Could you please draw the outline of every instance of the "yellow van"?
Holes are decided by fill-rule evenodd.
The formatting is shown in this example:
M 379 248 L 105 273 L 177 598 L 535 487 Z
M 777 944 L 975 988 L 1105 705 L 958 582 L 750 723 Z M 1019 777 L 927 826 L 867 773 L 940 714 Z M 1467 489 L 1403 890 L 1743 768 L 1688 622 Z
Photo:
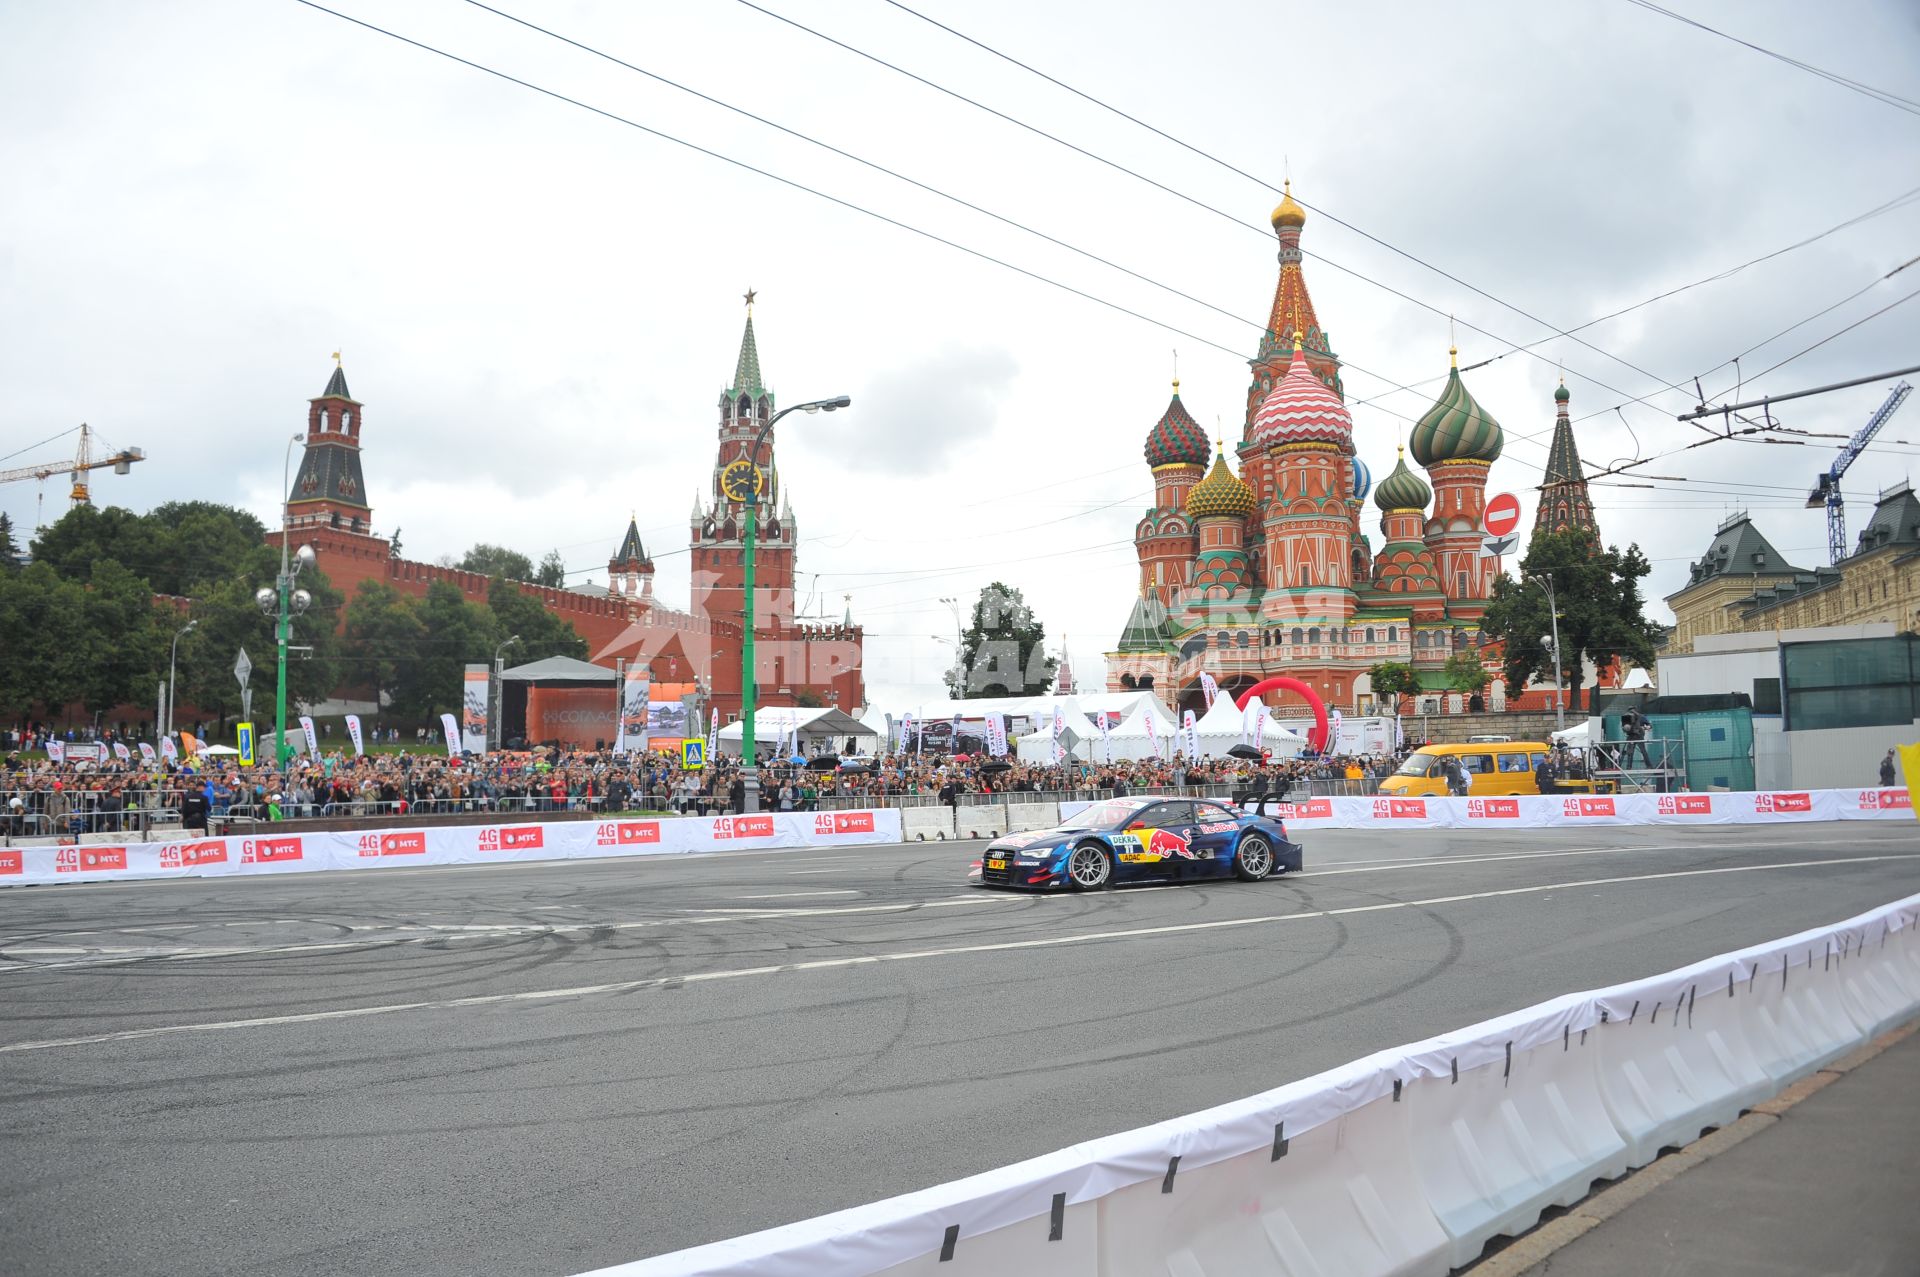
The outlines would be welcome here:
M 1379 793 L 1400 796 L 1447 796 L 1448 788 L 1442 766 L 1444 758 L 1457 757 L 1470 783 L 1470 794 L 1477 797 L 1539 794 L 1534 769 L 1549 750 L 1547 743 L 1529 741 L 1500 741 L 1425 746 L 1411 754 L 1394 774 L 1380 782 Z

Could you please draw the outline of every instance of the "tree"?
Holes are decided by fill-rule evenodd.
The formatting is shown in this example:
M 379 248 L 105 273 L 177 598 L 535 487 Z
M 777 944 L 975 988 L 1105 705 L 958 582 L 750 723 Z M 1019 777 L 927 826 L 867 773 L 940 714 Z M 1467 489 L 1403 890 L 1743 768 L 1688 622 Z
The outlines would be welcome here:
M 557 548 L 549 551 L 542 560 L 533 578 L 536 584 L 556 588 L 565 588 L 567 574 L 564 559 Z
M 982 590 L 973 609 L 971 623 L 963 634 L 955 668 L 945 677 L 950 693 L 956 699 L 1036 694 L 1052 684 L 1058 662 L 1045 654 L 1045 631 L 1018 590 L 996 581 Z
M 259 520 L 244 510 L 209 501 L 168 502 L 141 516 L 119 507 L 74 506 L 34 541 L 35 559 L 49 564 L 63 579 L 82 582 L 90 580 L 94 564 L 108 559 L 122 565 L 154 593 L 184 596 L 245 570 L 267 534 Z
M 1374 694 L 1385 699 L 1397 709 L 1400 696 L 1413 694 L 1419 690 L 1418 678 L 1412 666 L 1405 663 L 1388 661 L 1376 664 L 1369 669 L 1371 687 Z
M 350 681 L 370 685 L 378 697 L 395 697 L 407 667 L 420 653 L 428 632 L 413 603 L 384 582 L 370 579 L 361 582 L 347 610 L 348 673 Z
M 0 712 L 24 717 L 38 707 L 54 711 L 81 699 L 87 690 L 88 668 L 101 636 L 88 630 L 83 587 L 61 579 L 49 565 L 36 563 L 17 573 L 0 574 L 0 650 L 7 654 L 0 662 Z
M 244 646 L 252 662 L 253 711 L 256 722 L 269 723 L 274 715 L 277 674 L 276 615 L 262 612 L 253 599 L 256 589 L 273 587 L 279 568 L 279 548 L 265 544 L 257 546 L 240 572 L 204 588 L 193 601 L 191 614 L 199 625 L 180 648 L 180 703 L 194 705 L 224 721 L 240 713 L 241 699 L 233 668 L 237 652 Z M 310 652 L 288 652 L 289 721 L 298 703 L 317 703 L 335 691 L 342 668 L 339 623 L 343 599 L 318 568 L 301 572 L 296 585 L 313 596 L 309 611 L 292 619 L 290 647 L 312 648 Z
M 157 688 L 157 674 L 164 668 L 168 632 L 144 581 L 118 562 L 107 560 L 94 564 L 89 584 L 80 588 L 80 610 L 86 633 L 84 645 L 88 660 L 79 698 L 88 710 L 99 714 L 125 703 L 151 704 Z
M 526 593 L 511 581 L 497 577 L 489 584 L 488 607 L 494 618 L 498 642 L 516 634 L 521 639 L 515 650 L 522 661 L 533 661 L 559 655 L 583 660 L 588 656 L 587 645 L 570 623 L 548 611 L 538 599 Z
M 17 571 L 21 567 L 19 547 L 15 538 L 11 518 L 5 512 L 0 512 L 0 573 Z
M 528 557 L 510 549 L 486 543 L 477 543 L 454 565 L 460 569 L 493 577 L 503 576 L 514 581 L 531 581 L 535 574 L 534 566 Z
M 1469 648 L 1456 652 L 1448 657 L 1443 667 L 1443 675 L 1449 687 L 1462 693 L 1476 694 L 1492 681 L 1492 674 L 1486 669 L 1478 650 Z
M 1615 659 L 1651 667 L 1660 627 L 1646 617 L 1640 583 L 1650 573 L 1650 564 L 1637 545 L 1603 549 L 1593 533 L 1578 528 L 1534 537 L 1522 562 L 1522 579 L 1499 578 L 1481 630 L 1504 643 L 1504 674 L 1509 687 L 1517 690 L 1538 677 L 1551 677 L 1555 665 L 1549 645 L 1553 624 L 1545 592 L 1532 578 L 1551 579 L 1558 608 L 1563 674 L 1572 693 L 1568 703 L 1578 709 L 1586 660 L 1600 667 Z
M 487 607 L 467 602 L 458 588 L 448 582 L 431 583 L 426 598 L 414 607 L 423 634 L 410 658 L 399 663 L 392 698 L 392 711 L 408 719 L 433 719 L 443 710 L 459 707 L 465 664 L 488 662 L 499 639 L 497 620 Z

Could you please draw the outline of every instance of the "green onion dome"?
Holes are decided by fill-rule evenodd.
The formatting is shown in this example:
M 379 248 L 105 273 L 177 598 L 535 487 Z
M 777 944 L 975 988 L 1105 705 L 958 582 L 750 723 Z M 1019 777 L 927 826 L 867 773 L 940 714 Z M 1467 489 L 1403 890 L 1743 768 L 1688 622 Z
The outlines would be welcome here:
M 1376 486 L 1374 499 L 1381 511 L 1408 510 L 1424 510 L 1432 496 L 1429 485 L 1406 465 L 1405 450 L 1401 447 L 1396 468 Z
M 1410 438 L 1411 449 L 1417 464 L 1429 469 L 1441 462 L 1468 460 L 1491 463 L 1501 455 L 1504 439 L 1501 427 L 1474 399 L 1461 380 L 1457 366 L 1457 351 L 1453 351 L 1455 362 L 1441 395 L 1413 428 Z
M 1553 396 L 1555 401 L 1562 404 L 1567 403 L 1570 399 L 1570 393 L 1562 379 Z
M 1150 466 L 1182 464 L 1204 465 L 1208 459 L 1207 434 L 1183 406 L 1179 394 L 1179 381 L 1173 382 L 1173 396 L 1167 409 L 1151 431 L 1145 445 L 1145 457 Z
M 1256 501 L 1250 488 L 1230 470 L 1222 447 L 1216 454 L 1211 471 L 1188 492 L 1185 509 L 1189 517 L 1196 520 L 1220 516 L 1243 518 L 1255 511 Z

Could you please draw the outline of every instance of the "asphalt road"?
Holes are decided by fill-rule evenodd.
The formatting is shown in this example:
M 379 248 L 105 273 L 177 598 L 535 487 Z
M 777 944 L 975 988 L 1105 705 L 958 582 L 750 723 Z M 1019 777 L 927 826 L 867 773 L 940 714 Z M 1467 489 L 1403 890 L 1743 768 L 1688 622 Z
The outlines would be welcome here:
M 0 890 L 0 1264 L 11 1274 L 573 1273 L 875 1199 L 1255 1092 L 1361 1055 L 1567 992 L 1644 975 L 1920 892 L 1920 830 L 1910 824 L 1759 828 L 1306 835 L 1309 873 L 1281 879 L 1037 898 L 965 889 L 970 843 L 629 861 L 375 870 L 272 878 L 37 887 Z

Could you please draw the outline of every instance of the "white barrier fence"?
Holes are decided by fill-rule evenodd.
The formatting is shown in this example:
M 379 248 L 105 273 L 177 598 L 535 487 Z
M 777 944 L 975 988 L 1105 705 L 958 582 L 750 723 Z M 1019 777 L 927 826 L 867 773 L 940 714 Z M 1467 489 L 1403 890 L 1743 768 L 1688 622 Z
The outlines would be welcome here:
M 1912 801 L 1906 788 L 1793 791 L 1544 795 L 1501 797 L 1324 797 L 1266 804 L 1267 811 L 1303 828 L 1454 828 L 1458 829 L 1559 828 L 1614 825 L 1682 825 L 1761 824 L 1847 820 L 1913 819 Z
M 32 884 L 364 869 L 401 865 L 440 865 L 685 854 L 709 852 L 886 844 L 902 841 L 901 813 L 894 809 L 653 819 L 641 818 L 312 833 L 258 833 L 167 842 L 0 848 L 0 886 Z
M 870 1277 L 1170 1277 L 1276 1274 L 1286 1277 L 1439 1277 L 1478 1255 L 1489 1237 L 1526 1230 L 1547 1206 L 1576 1202 L 1594 1181 L 1645 1163 L 1912 1015 L 1920 1003 L 1920 894 L 1841 923 L 1716 957 L 1653 978 L 1566 996 L 1430 1040 L 1389 1050 L 1250 1098 L 893 1199 L 702 1247 L 597 1271 L 592 1277 Z

